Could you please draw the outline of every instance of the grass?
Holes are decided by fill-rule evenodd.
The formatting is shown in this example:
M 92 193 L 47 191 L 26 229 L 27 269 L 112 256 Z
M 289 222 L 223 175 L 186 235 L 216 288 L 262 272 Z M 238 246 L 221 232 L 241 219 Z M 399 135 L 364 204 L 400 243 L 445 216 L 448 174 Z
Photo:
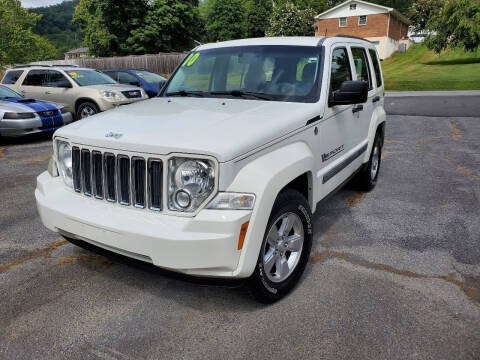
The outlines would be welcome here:
M 445 90 L 480 90 L 480 53 L 477 57 L 475 53 L 469 53 L 459 49 L 450 50 L 440 55 L 428 50 L 424 45 L 414 45 L 404 54 L 396 53 L 390 58 L 382 62 L 382 67 L 385 80 L 386 90 L 393 91 L 422 91 Z

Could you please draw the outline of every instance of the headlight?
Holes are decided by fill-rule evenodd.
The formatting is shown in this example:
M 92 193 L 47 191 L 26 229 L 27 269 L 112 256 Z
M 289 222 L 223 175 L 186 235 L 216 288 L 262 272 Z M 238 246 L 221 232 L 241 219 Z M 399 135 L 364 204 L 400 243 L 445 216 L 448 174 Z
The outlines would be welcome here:
M 123 100 L 123 98 L 121 94 L 115 91 L 111 90 L 105 90 L 100 92 L 101 94 L 106 100 L 114 102 L 115 101 L 119 101 Z
M 218 194 L 209 204 L 206 209 L 229 210 L 252 210 L 254 206 L 255 202 L 255 195 L 251 194 L 235 193 L 227 193 L 223 192 Z
M 169 160 L 168 199 L 168 206 L 170 210 L 184 212 L 193 212 L 198 209 L 201 204 L 212 194 L 215 186 L 215 166 L 212 160 L 201 159 L 179 158 L 173 158 Z
M 60 172 L 62 176 L 64 181 L 69 187 L 73 187 L 72 164 L 72 155 L 71 146 L 67 142 L 56 140 L 57 150 L 57 158 Z
M 9 112 L 5 112 L 3 116 L 3 119 L 28 119 L 35 118 L 35 114 L 32 112 L 17 113 Z

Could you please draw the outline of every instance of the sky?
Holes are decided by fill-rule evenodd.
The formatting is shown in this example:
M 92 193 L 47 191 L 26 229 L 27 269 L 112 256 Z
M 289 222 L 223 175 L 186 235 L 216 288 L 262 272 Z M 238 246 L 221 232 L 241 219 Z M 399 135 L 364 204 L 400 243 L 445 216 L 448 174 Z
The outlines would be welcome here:
M 47 6 L 57 4 L 63 1 L 64 0 L 21 0 L 22 6 L 27 8 L 36 7 Z

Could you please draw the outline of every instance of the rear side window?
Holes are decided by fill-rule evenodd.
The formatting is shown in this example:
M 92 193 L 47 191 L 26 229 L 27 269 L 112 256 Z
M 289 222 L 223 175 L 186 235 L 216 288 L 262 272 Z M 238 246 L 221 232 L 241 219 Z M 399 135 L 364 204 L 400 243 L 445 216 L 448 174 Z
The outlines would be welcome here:
M 335 91 L 340 89 L 340 85 L 345 81 L 353 80 L 352 78 L 350 62 L 346 48 L 338 48 L 333 51 L 332 57 L 331 74 L 331 78 L 330 91 Z
M 2 84 L 15 84 L 20 77 L 23 73 L 25 71 L 21 70 L 13 70 L 7 72 L 2 81 Z
M 371 59 L 372 59 L 374 69 L 376 78 L 376 81 L 377 87 L 381 87 L 382 85 L 382 81 L 380 64 L 378 58 L 376 51 L 372 49 L 369 50 L 369 51 Z
M 357 80 L 367 81 L 369 85 L 369 89 L 373 89 L 372 82 L 370 71 L 370 67 L 368 62 L 368 58 L 366 52 L 364 48 L 351 48 L 355 68 L 357 76 Z
M 46 77 L 47 71 L 43 70 L 31 70 L 27 75 L 23 83 L 24 86 L 44 86 L 45 80 L 46 82 Z

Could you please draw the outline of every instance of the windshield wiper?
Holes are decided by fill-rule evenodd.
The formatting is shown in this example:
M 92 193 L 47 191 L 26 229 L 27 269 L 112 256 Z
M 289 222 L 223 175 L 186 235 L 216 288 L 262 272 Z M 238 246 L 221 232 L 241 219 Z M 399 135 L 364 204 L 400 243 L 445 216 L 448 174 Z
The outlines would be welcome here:
M 236 97 L 241 97 L 250 96 L 259 99 L 267 101 L 271 100 L 272 99 L 268 97 L 261 94 L 250 92 L 246 92 L 238 90 L 233 90 L 229 91 L 214 91 L 209 93 L 209 94 L 216 95 L 230 95 Z
M 189 91 L 181 90 L 176 92 L 166 93 L 165 97 L 166 96 L 181 96 L 185 97 L 190 96 L 195 96 L 202 97 L 204 96 L 202 92 L 198 91 Z

